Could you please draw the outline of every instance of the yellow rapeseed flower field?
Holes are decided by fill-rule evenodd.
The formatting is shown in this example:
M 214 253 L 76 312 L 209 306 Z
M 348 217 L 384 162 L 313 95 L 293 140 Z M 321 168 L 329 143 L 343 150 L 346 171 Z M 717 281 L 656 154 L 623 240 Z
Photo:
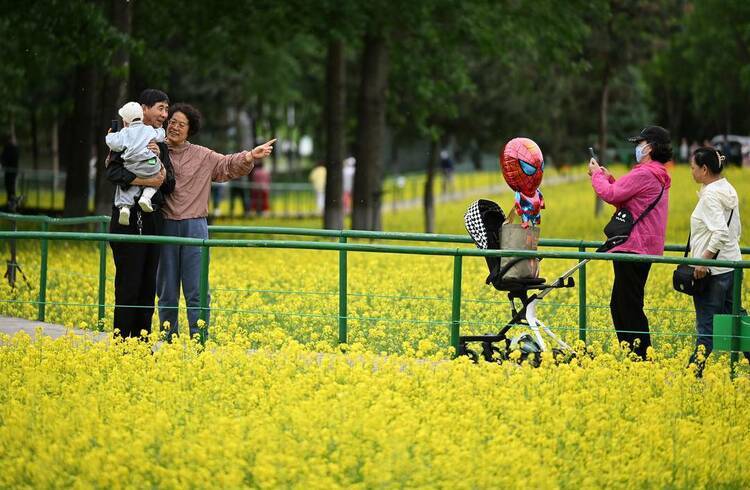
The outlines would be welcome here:
M 154 346 L 158 333 L 147 342 L 95 343 L 72 336 L 55 341 L 23 335 L 0 339 L 0 487 L 222 487 L 298 487 L 321 488 L 421 487 L 492 488 L 710 487 L 741 488 L 750 486 L 750 471 L 744 463 L 750 447 L 746 418 L 750 410 L 748 366 L 740 366 L 738 378 L 730 379 L 726 355 L 713 357 L 700 381 L 683 367 L 692 341 L 694 315 L 689 299 L 670 290 L 671 266 L 654 266 L 647 288 L 646 306 L 655 334 L 654 362 L 634 363 L 614 346 L 608 307 L 612 268 L 607 262 L 588 265 L 589 344 L 572 363 L 556 365 L 547 357 L 539 368 L 448 360 L 452 258 L 360 253 L 349 253 L 349 344 L 344 355 L 338 349 L 337 252 L 224 248 L 211 251 L 212 316 L 209 341 L 204 348 L 186 339 Z M 50 242 L 47 321 L 96 329 L 98 255 L 94 244 Z M 543 237 L 599 239 L 610 211 L 593 218 L 594 197 L 586 181 L 546 188 Z M 462 326 L 464 332 L 495 332 L 509 317 L 505 297 L 483 284 L 487 271 L 482 258 L 464 260 Z M 33 288 L 0 286 L 0 314 L 35 318 L 39 243 L 23 241 L 18 255 Z M 673 169 L 668 243 L 684 243 L 696 189 L 685 166 Z M 559 289 L 545 299 L 538 315 L 572 344 L 577 337 L 577 291 Z M 472 199 L 438 207 L 438 232 L 463 233 L 463 212 Z M 390 230 L 420 231 L 419 210 L 385 215 L 385 227 Z M 750 175 L 734 169 L 729 175 L 742 197 L 742 216 L 749 216 Z M 574 262 L 544 260 L 542 274 L 552 279 Z M 511 195 L 487 196 L 507 208 Z M 111 276 L 106 303 L 114 301 Z M 112 330 L 110 307 L 103 328 Z
M 745 375 L 731 382 L 725 365 L 711 365 L 699 382 L 677 362 L 632 363 L 620 356 L 598 352 L 595 358 L 558 366 L 545 363 L 539 369 L 516 365 L 470 364 L 467 360 L 437 361 L 359 353 L 345 355 L 315 354 L 292 342 L 278 348 L 247 352 L 250 341 L 208 342 L 205 350 L 182 339 L 151 354 L 149 343 L 94 344 L 71 336 L 54 342 L 45 338 L 33 341 L 21 333 L 0 348 L 0 487 L 83 487 L 234 488 L 241 487 L 370 488 L 374 487 L 539 488 L 689 488 L 702 487 L 743 488 L 750 484 L 750 472 L 744 463 L 750 447 L 746 419 L 750 404 L 750 381 Z

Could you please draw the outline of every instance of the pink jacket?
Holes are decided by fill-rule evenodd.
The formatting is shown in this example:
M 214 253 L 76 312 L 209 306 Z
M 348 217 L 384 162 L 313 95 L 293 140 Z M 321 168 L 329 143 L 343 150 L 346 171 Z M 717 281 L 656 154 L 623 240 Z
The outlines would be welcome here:
M 653 255 L 663 255 L 666 231 L 668 209 L 669 191 L 671 180 L 663 164 L 653 161 L 647 161 L 637 165 L 624 176 L 617 180 L 612 177 L 607 178 L 602 170 L 592 174 L 591 179 L 594 190 L 598 196 L 606 202 L 613 205 L 618 209 L 626 207 L 636 220 L 658 196 L 663 186 L 664 190 L 662 197 L 652 210 L 634 227 L 629 238 L 625 243 L 613 248 L 610 252 L 628 252 Z

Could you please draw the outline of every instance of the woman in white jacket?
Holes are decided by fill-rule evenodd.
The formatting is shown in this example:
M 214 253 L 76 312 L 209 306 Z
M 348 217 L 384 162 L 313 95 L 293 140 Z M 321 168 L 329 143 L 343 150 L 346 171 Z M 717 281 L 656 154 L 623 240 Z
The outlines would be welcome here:
M 698 193 L 699 199 L 690 219 L 690 248 L 692 257 L 697 258 L 727 260 L 742 260 L 739 243 L 741 228 L 738 196 L 736 190 L 721 173 L 725 166 L 725 156 L 713 148 L 703 147 L 694 151 L 690 164 L 692 176 L 696 182 L 702 184 Z M 697 266 L 694 270 L 694 276 L 699 279 L 705 278 L 706 286 L 703 292 L 695 294 L 693 298 L 696 314 L 696 327 L 697 333 L 696 348 L 689 362 L 698 366 L 698 376 L 702 372 L 705 362 L 713 347 L 713 316 L 717 314 L 731 314 L 732 307 L 733 270 L 729 268 Z

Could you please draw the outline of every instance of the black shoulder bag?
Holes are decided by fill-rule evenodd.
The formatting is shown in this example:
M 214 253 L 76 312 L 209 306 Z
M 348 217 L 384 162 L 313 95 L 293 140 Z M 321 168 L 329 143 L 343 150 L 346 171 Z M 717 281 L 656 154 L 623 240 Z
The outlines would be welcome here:
M 634 220 L 632 214 L 627 208 L 623 207 L 617 210 L 613 215 L 605 227 L 604 232 L 607 238 L 603 245 L 596 250 L 598 252 L 605 252 L 627 241 L 635 225 L 652 210 L 662 197 L 665 188 L 663 185 L 659 195 L 638 218 Z
M 697 280 L 694 276 L 694 266 L 686 264 L 679 264 L 673 272 L 673 288 L 677 291 L 691 296 L 702 293 L 705 289 L 707 282 L 705 278 Z M 687 257 L 690 250 L 690 241 L 691 235 L 690 233 L 688 239 L 683 257 Z M 726 226 L 729 226 L 733 215 L 734 209 L 732 209 Z M 715 259 L 718 255 L 719 251 L 717 251 L 712 258 Z

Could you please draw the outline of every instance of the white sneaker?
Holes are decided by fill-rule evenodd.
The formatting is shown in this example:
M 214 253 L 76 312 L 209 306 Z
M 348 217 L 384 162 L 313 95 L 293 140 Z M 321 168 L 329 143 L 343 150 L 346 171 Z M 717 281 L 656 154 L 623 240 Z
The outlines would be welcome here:
M 118 221 L 119 224 L 124 226 L 128 226 L 129 225 L 130 215 L 130 209 L 127 207 L 121 207 L 120 210 Z
M 138 202 L 139 205 L 142 210 L 149 213 L 154 211 L 152 204 L 150 199 L 143 197 L 141 197 Z

